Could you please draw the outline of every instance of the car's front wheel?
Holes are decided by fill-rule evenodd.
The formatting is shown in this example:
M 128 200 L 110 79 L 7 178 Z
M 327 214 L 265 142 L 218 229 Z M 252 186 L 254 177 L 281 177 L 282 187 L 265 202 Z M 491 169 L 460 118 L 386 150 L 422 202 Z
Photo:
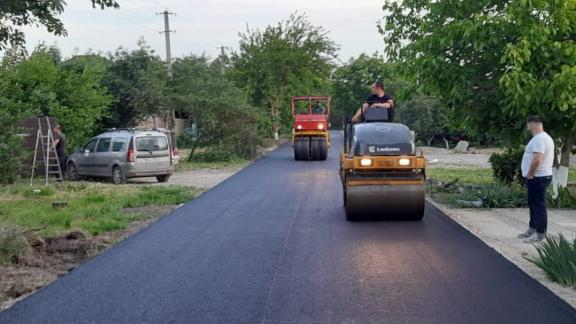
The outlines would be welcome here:
M 122 184 L 126 182 L 126 179 L 122 170 L 121 167 L 117 166 L 114 166 L 112 171 L 112 175 L 111 179 L 114 184 Z
M 82 178 L 78 171 L 78 170 L 74 163 L 69 163 L 67 169 L 67 174 L 66 172 L 67 178 L 67 180 L 72 181 L 78 181 L 82 180 Z
M 168 182 L 169 179 L 171 175 L 169 174 L 165 175 L 161 175 L 156 177 L 158 182 L 160 183 L 164 183 Z

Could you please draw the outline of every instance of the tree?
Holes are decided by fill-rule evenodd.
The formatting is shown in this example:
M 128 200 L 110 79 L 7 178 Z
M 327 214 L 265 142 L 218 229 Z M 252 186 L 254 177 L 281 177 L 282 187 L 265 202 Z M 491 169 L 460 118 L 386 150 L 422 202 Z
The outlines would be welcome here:
M 166 70 L 163 62 L 145 42 L 142 38 L 139 42 L 139 49 L 131 51 L 121 48 L 108 58 L 109 62 L 103 82 L 115 99 L 109 117 L 105 119 L 104 127 L 127 127 L 134 126 L 143 117 L 168 111 L 165 97 L 166 87 Z
M 394 96 L 402 90 L 407 91 L 408 85 L 406 81 L 401 79 L 399 73 L 398 68 L 392 64 L 386 62 L 383 56 L 376 54 L 369 56 L 365 54 L 361 54 L 358 58 L 352 58 L 345 64 L 336 68 L 332 76 L 332 93 L 333 105 L 332 124 L 337 124 L 341 122 L 344 115 L 352 116 L 370 93 L 370 86 L 376 81 L 383 81 L 386 92 Z
M 247 90 L 252 104 L 257 107 L 267 108 L 270 118 L 272 134 L 276 139 L 282 126 L 289 127 L 288 121 L 291 117 L 289 102 L 290 97 L 294 95 L 318 94 L 328 93 L 329 77 L 333 67 L 332 60 L 335 56 L 336 47 L 323 28 L 312 25 L 304 15 L 292 14 L 288 20 L 280 22 L 277 26 L 268 26 L 263 31 L 249 29 L 244 33 L 240 33 L 240 52 L 233 56 L 234 78 L 240 87 Z
M 14 70 L 13 65 L 7 64 L 15 62 L 5 57 L 2 65 L 0 69 L 0 184 L 13 183 L 16 179 L 22 168 L 22 161 L 26 158 L 27 153 L 24 147 L 24 138 L 18 135 L 22 133 L 15 125 L 24 118 L 30 116 L 31 110 L 29 106 L 25 104 L 6 97 L 5 94 L 9 93 L 13 94 L 22 90 L 13 86 L 10 81 L 14 78 Z
M 518 115 L 539 114 L 544 120 L 547 129 L 553 137 L 559 138 L 562 146 L 560 165 L 565 168 L 561 183 L 566 187 L 571 154 L 576 138 L 576 44 L 574 36 L 576 35 L 576 2 L 564 0 L 558 1 L 514 1 L 514 5 L 506 9 L 506 17 L 515 21 L 522 28 L 519 37 L 507 45 L 502 61 L 507 65 L 506 71 L 500 80 L 500 84 L 504 92 L 503 107 L 504 113 Z
M 59 104 L 51 113 L 59 122 L 67 133 L 68 137 L 68 144 L 72 149 L 84 144 L 84 142 L 96 133 L 97 127 L 100 123 L 108 114 L 113 99 L 105 87 L 101 85 L 106 68 L 104 62 L 98 61 L 92 62 L 85 64 L 80 60 L 74 58 L 62 63 L 60 70 L 59 80 L 56 91 Z
M 13 46 L 22 46 L 25 42 L 25 34 L 20 28 L 26 26 L 43 26 L 51 33 L 55 35 L 62 36 L 66 36 L 66 31 L 62 22 L 57 16 L 64 12 L 66 3 L 65 0 L 3 0 L 0 4 L 0 51 L 5 50 L 9 44 Z M 110 7 L 119 8 L 118 2 L 114 0 L 91 0 L 93 7 L 98 7 L 102 9 Z
M 398 121 L 408 126 L 411 130 L 415 132 L 417 139 L 422 140 L 427 146 L 431 146 L 433 140 L 440 137 L 447 141 L 449 136 L 454 135 L 454 131 L 450 126 L 448 113 L 446 108 L 438 98 L 422 95 L 418 95 L 407 101 L 397 103 L 397 116 Z
M 575 2 L 568 0 L 519 0 L 497 1 L 493 0 L 463 1 L 442 0 L 434 1 L 406 0 L 402 1 L 386 1 L 384 6 L 385 16 L 380 26 L 387 45 L 387 53 L 391 59 L 399 61 L 406 70 L 418 80 L 424 90 L 438 95 L 472 135 L 489 131 L 512 145 L 527 140 L 523 122 L 528 114 L 541 113 L 550 132 L 561 137 L 566 144 L 564 150 L 570 150 L 575 128 L 576 52 L 573 37 L 576 24 Z M 567 159 L 563 158 L 562 165 L 567 167 Z
M 30 57 L 14 66 L 7 67 L 4 91 L 0 92 L 0 97 L 9 105 L 13 105 L 31 116 L 46 115 L 55 117 L 68 135 L 68 143 L 71 148 L 80 144 L 93 134 L 97 124 L 107 112 L 111 99 L 105 88 L 100 85 L 105 68 L 103 64 L 97 65 L 80 65 L 64 67 L 56 60 L 60 57 L 57 48 L 51 47 L 39 46 Z
M 196 147 L 206 148 L 204 156 L 208 156 L 208 160 L 227 160 L 235 158 L 253 158 L 256 153 L 256 147 L 259 142 L 258 125 L 259 116 L 257 110 L 249 104 L 247 95 L 235 85 L 223 71 L 222 61 L 218 60 L 211 62 L 204 56 L 189 56 L 175 60 L 173 65 L 174 77 L 171 87 L 170 95 L 172 108 L 186 113 L 197 127 L 198 132 L 189 157 L 190 160 L 197 158 Z

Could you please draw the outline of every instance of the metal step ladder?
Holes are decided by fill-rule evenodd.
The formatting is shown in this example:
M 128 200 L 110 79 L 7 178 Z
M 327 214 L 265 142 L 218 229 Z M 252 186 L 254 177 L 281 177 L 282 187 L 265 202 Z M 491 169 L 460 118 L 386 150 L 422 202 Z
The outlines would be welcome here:
M 58 181 L 64 181 L 64 177 L 60 165 L 60 161 L 56 149 L 54 145 L 55 141 L 52 128 L 49 117 L 38 118 L 38 128 L 31 174 L 30 183 L 31 187 L 33 185 L 35 176 L 43 171 L 46 186 L 48 185 L 51 179 Z

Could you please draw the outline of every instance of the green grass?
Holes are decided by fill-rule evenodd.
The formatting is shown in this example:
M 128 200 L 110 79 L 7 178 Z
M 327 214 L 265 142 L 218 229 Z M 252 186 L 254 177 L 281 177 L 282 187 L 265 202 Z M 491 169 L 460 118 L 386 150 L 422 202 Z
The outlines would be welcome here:
M 435 200 L 441 203 L 454 207 L 460 207 L 456 200 L 476 200 L 480 199 L 484 200 L 485 208 L 501 208 L 522 207 L 526 204 L 525 199 L 525 189 L 519 185 L 511 186 L 500 186 L 493 176 L 491 169 L 481 168 L 435 168 L 434 167 L 426 169 L 428 179 L 435 183 L 441 182 L 445 184 L 458 179 L 457 184 L 446 189 L 439 187 L 429 187 L 429 194 Z M 576 169 L 572 168 L 569 174 L 569 180 L 571 196 L 568 191 L 561 193 L 561 199 L 552 201 L 549 196 L 549 206 L 552 208 L 573 208 L 576 195 Z M 465 192 L 457 192 L 460 187 Z
M 180 204 L 191 200 L 199 193 L 197 189 L 188 187 L 147 186 L 126 185 L 118 186 L 93 183 L 70 183 L 51 189 L 41 187 L 39 192 L 24 185 L 7 186 L 0 189 L 0 223 L 15 224 L 25 229 L 37 229 L 42 228 L 41 235 L 55 235 L 65 231 L 78 228 L 94 235 L 125 228 L 132 222 L 148 218 L 153 216 L 142 212 L 136 213 L 125 213 L 123 208 L 129 208 Z M 60 208 L 53 207 L 51 203 L 59 201 L 66 202 L 68 207 Z
M 200 169 L 218 169 L 235 168 L 233 169 L 245 167 L 251 161 L 240 159 L 230 161 L 214 162 L 202 162 L 194 161 L 190 162 L 186 160 L 188 157 L 181 157 L 179 164 L 176 167 L 176 171 L 188 171 Z
M 460 183 L 478 184 L 483 184 L 494 183 L 495 181 L 492 174 L 492 169 L 482 168 L 435 168 L 433 167 L 426 170 L 428 177 L 445 182 L 448 182 L 458 178 Z M 569 184 L 576 184 L 576 168 L 571 168 L 569 174 Z
M 481 168 L 428 168 L 426 171 L 428 179 L 433 179 L 437 181 L 448 182 L 459 179 L 458 183 L 463 184 L 488 184 L 496 182 L 493 177 L 491 169 Z

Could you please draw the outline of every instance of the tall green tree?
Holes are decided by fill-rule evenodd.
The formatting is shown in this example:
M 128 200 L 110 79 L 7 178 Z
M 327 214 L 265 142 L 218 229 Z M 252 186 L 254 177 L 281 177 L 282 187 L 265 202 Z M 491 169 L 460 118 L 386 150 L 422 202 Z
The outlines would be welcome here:
M 128 127 L 136 125 L 142 117 L 167 112 L 166 90 L 167 84 L 166 69 L 161 58 L 141 39 L 139 43 L 139 49 L 131 51 L 121 48 L 109 57 L 109 62 L 103 82 L 115 99 L 110 111 L 110 115 L 104 122 L 104 127 Z
M 334 124 L 340 123 L 344 115 L 350 116 L 355 113 L 369 95 L 371 85 L 376 81 L 382 81 L 385 87 L 385 91 L 393 96 L 400 95 L 401 90 L 407 90 L 409 86 L 406 81 L 401 79 L 398 68 L 393 64 L 386 62 L 382 55 L 374 54 L 370 56 L 365 54 L 362 54 L 356 58 L 352 58 L 347 62 L 334 70 L 331 80 L 332 84 L 333 114 L 332 119 Z
M 10 45 L 15 46 L 22 46 L 25 42 L 25 36 L 22 27 L 27 26 L 42 26 L 46 28 L 48 32 L 60 36 L 66 36 L 66 30 L 64 25 L 58 16 L 64 12 L 66 4 L 65 0 L 2 0 L 0 3 L 0 52 Z M 118 2 L 114 0 L 90 0 L 94 8 L 98 7 L 102 9 L 111 7 L 118 8 L 119 6 Z
M 576 2 L 569 0 L 516 0 L 500 1 L 490 0 L 468 1 L 438 0 L 434 1 L 405 0 L 401 1 L 386 1 L 384 7 L 385 16 L 379 28 L 385 39 L 388 57 L 398 61 L 413 76 L 426 91 L 436 94 L 450 107 L 469 132 L 479 133 L 488 131 L 512 144 L 527 140 L 523 122 L 528 114 L 541 113 L 549 131 L 565 143 L 563 156 L 568 156 L 576 125 L 575 113 L 576 105 L 574 91 L 576 84 L 575 70 L 574 29 L 576 25 Z M 562 165 L 567 167 L 567 159 L 563 158 Z
M 537 0 L 535 1 L 515 1 L 506 9 L 506 17 L 520 27 L 520 36 L 507 44 L 502 60 L 507 67 L 500 81 L 504 94 L 503 105 L 504 113 L 523 116 L 532 113 L 536 113 L 542 116 L 551 135 L 560 140 L 562 147 L 560 166 L 569 167 L 571 152 L 576 140 L 576 1 L 560 0 Z
M 277 139 L 281 127 L 289 128 L 290 114 L 289 100 L 291 96 L 297 95 L 320 94 L 327 93 L 329 86 L 329 77 L 333 67 L 332 60 L 335 56 L 337 48 L 324 29 L 313 25 L 306 16 L 298 14 L 292 14 L 288 20 L 280 22 L 275 26 L 269 26 L 262 30 L 255 30 L 249 29 L 245 32 L 240 34 L 240 51 L 233 56 L 234 78 L 240 87 L 247 90 L 253 105 L 264 108 L 268 111 L 273 136 Z
M 30 115 L 47 115 L 56 117 L 67 134 L 70 147 L 79 145 L 94 133 L 97 124 L 106 115 L 112 99 L 101 84 L 105 68 L 104 64 L 96 65 L 77 66 L 76 68 L 65 67 L 56 59 L 60 57 L 56 48 L 50 48 L 40 45 L 29 58 L 14 66 L 7 68 L 8 73 L 5 81 L 7 85 L 0 95 L 7 102 L 11 102 L 25 111 Z
M 248 103 L 248 97 L 245 92 L 238 88 L 228 76 L 220 60 L 211 61 L 204 56 L 189 56 L 175 60 L 173 66 L 174 78 L 171 84 L 170 96 L 172 109 L 187 113 L 190 119 L 197 127 L 197 132 L 189 159 L 196 159 L 196 147 L 204 147 L 212 159 L 253 158 L 256 153 L 256 147 L 259 142 L 258 126 L 259 118 L 258 111 Z
M 31 107 L 27 104 L 15 99 L 22 96 L 22 89 L 16 86 L 12 81 L 15 77 L 16 71 L 16 67 L 23 59 L 18 52 L 8 52 L 6 56 L 4 57 L 0 66 L 0 184 L 14 183 L 20 173 L 22 166 L 22 161 L 26 158 L 27 154 L 24 145 L 24 138 L 18 135 L 23 133 L 16 125 L 24 118 L 31 116 Z M 9 93 L 14 97 L 8 97 Z

